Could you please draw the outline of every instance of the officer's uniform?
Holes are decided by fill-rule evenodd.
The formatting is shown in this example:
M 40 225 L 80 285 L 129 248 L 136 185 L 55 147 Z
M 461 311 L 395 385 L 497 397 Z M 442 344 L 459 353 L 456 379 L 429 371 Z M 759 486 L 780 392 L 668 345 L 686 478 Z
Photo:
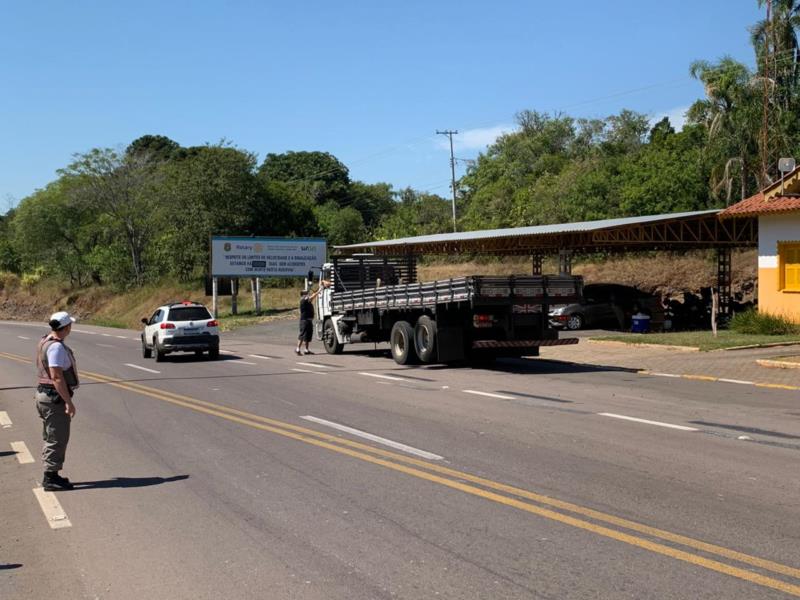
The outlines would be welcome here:
M 69 391 L 70 399 L 79 383 L 76 361 L 72 351 L 61 339 L 50 333 L 42 337 L 37 347 L 36 362 L 38 381 L 35 397 L 38 413 L 43 423 L 43 441 L 42 460 L 44 467 L 44 487 L 50 487 L 55 482 L 62 482 L 56 484 L 56 489 L 67 489 L 71 487 L 68 480 L 59 476 L 58 471 L 62 470 L 70 434 L 71 417 L 66 413 L 64 400 L 59 393 L 50 374 L 50 367 L 58 367 L 62 369 L 64 381 Z

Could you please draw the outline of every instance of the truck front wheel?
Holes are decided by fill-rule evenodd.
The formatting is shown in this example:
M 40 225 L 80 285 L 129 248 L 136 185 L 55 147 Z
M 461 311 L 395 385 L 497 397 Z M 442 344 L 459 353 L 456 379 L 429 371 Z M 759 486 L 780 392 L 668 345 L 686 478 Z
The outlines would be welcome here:
M 396 363 L 403 365 L 411 364 L 415 363 L 417 358 L 415 349 L 414 338 L 414 330 L 408 322 L 404 321 L 397 321 L 393 326 L 390 335 L 390 343 L 392 356 Z
M 436 356 L 436 322 L 427 315 L 422 315 L 417 322 L 414 331 L 414 335 L 415 349 L 418 357 L 424 363 L 429 363 L 434 361 Z
M 343 350 L 343 344 L 340 343 L 337 338 L 332 319 L 326 319 L 323 324 L 322 341 L 327 353 L 332 354 L 340 354 Z

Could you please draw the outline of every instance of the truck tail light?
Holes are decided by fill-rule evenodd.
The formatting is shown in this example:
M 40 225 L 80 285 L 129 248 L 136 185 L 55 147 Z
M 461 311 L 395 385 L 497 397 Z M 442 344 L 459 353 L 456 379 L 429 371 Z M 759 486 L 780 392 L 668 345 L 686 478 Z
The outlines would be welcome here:
M 174 329 L 176 328 L 175 324 L 168 322 L 164 322 L 160 324 L 160 329 L 164 330 L 167 329 Z
M 218 321 L 216 320 L 211 320 L 210 322 L 209 320 L 206 324 L 207 327 L 218 327 L 219 325 Z
M 493 326 L 495 320 L 493 315 L 481 314 L 477 314 L 473 316 L 473 326 L 476 328 L 489 328 Z

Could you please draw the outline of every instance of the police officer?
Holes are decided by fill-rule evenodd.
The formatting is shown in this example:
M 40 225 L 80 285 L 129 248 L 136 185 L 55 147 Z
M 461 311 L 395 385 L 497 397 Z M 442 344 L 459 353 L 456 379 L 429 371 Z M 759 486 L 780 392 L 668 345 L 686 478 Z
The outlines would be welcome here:
M 47 491 L 68 490 L 74 488 L 69 480 L 58 473 L 63 466 L 70 433 L 70 425 L 76 411 L 72 398 L 74 391 L 79 384 L 76 362 L 72 351 L 65 343 L 75 319 L 62 310 L 51 315 L 49 325 L 52 331 L 43 337 L 38 344 L 36 358 L 38 385 L 35 397 L 39 415 L 43 423 L 43 445 L 42 458 L 44 466 L 43 488 Z

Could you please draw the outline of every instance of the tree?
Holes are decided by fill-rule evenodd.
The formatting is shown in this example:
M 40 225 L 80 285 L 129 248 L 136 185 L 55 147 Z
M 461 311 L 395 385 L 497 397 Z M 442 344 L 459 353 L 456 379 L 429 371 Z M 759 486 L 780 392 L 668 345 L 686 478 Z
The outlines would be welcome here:
M 348 168 L 332 155 L 326 152 L 289 152 L 281 154 L 268 154 L 258 170 L 258 175 L 265 183 L 276 181 L 290 185 L 303 192 L 319 206 L 332 201 L 341 206 L 346 205 L 350 183 Z
M 364 241 L 366 230 L 361 214 L 355 208 L 349 207 L 341 208 L 333 202 L 317 207 L 314 210 L 319 227 L 330 245 L 345 245 Z
M 701 124 L 707 128 L 710 153 L 717 157 L 717 164 L 713 166 L 711 183 L 714 192 L 725 191 L 726 200 L 730 201 L 732 187 L 737 167 L 739 175 L 741 200 L 746 198 L 749 192 L 768 183 L 758 176 L 758 138 L 760 110 L 759 96 L 753 84 L 752 75 L 745 66 L 729 57 L 725 57 L 715 64 L 698 60 L 691 65 L 690 74 L 704 83 L 707 99 L 695 102 L 688 112 L 689 121 Z
M 348 195 L 348 204 L 360 213 L 367 229 L 374 229 L 381 220 L 391 214 L 395 208 L 394 194 L 391 184 L 385 183 L 367 184 L 359 181 L 355 181 L 350 184 Z
M 126 155 L 131 156 L 144 157 L 150 160 L 158 162 L 165 162 L 179 156 L 181 148 L 178 143 L 163 135 L 144 135 L 133 141 L 126 149 Z
M 451 206 L 450 201 L 437 195 L 420 192 L 407 188 L 399 192 L 400 199 L 391 213 L 384 217 L 376 231 L 377 239 L 391 239 L 440 233 L 451 231 L 452 225 Z
M 158 204 L 158 164 L 148 156 L 138 154 L 124 155 L 112 149 L 96 149 L 86 153 L 73 155 L 74 161 L 58 174 L 69 180 L 73 205 L 90 210 L 99 217 L 105 217 L 105 224 L 112 232 L 121 236 L 127 248 L 132 276 L 138 284 L 143 281 L 146 267 L 144 257 L 153 230 L 152 223 L 155 208 Z

